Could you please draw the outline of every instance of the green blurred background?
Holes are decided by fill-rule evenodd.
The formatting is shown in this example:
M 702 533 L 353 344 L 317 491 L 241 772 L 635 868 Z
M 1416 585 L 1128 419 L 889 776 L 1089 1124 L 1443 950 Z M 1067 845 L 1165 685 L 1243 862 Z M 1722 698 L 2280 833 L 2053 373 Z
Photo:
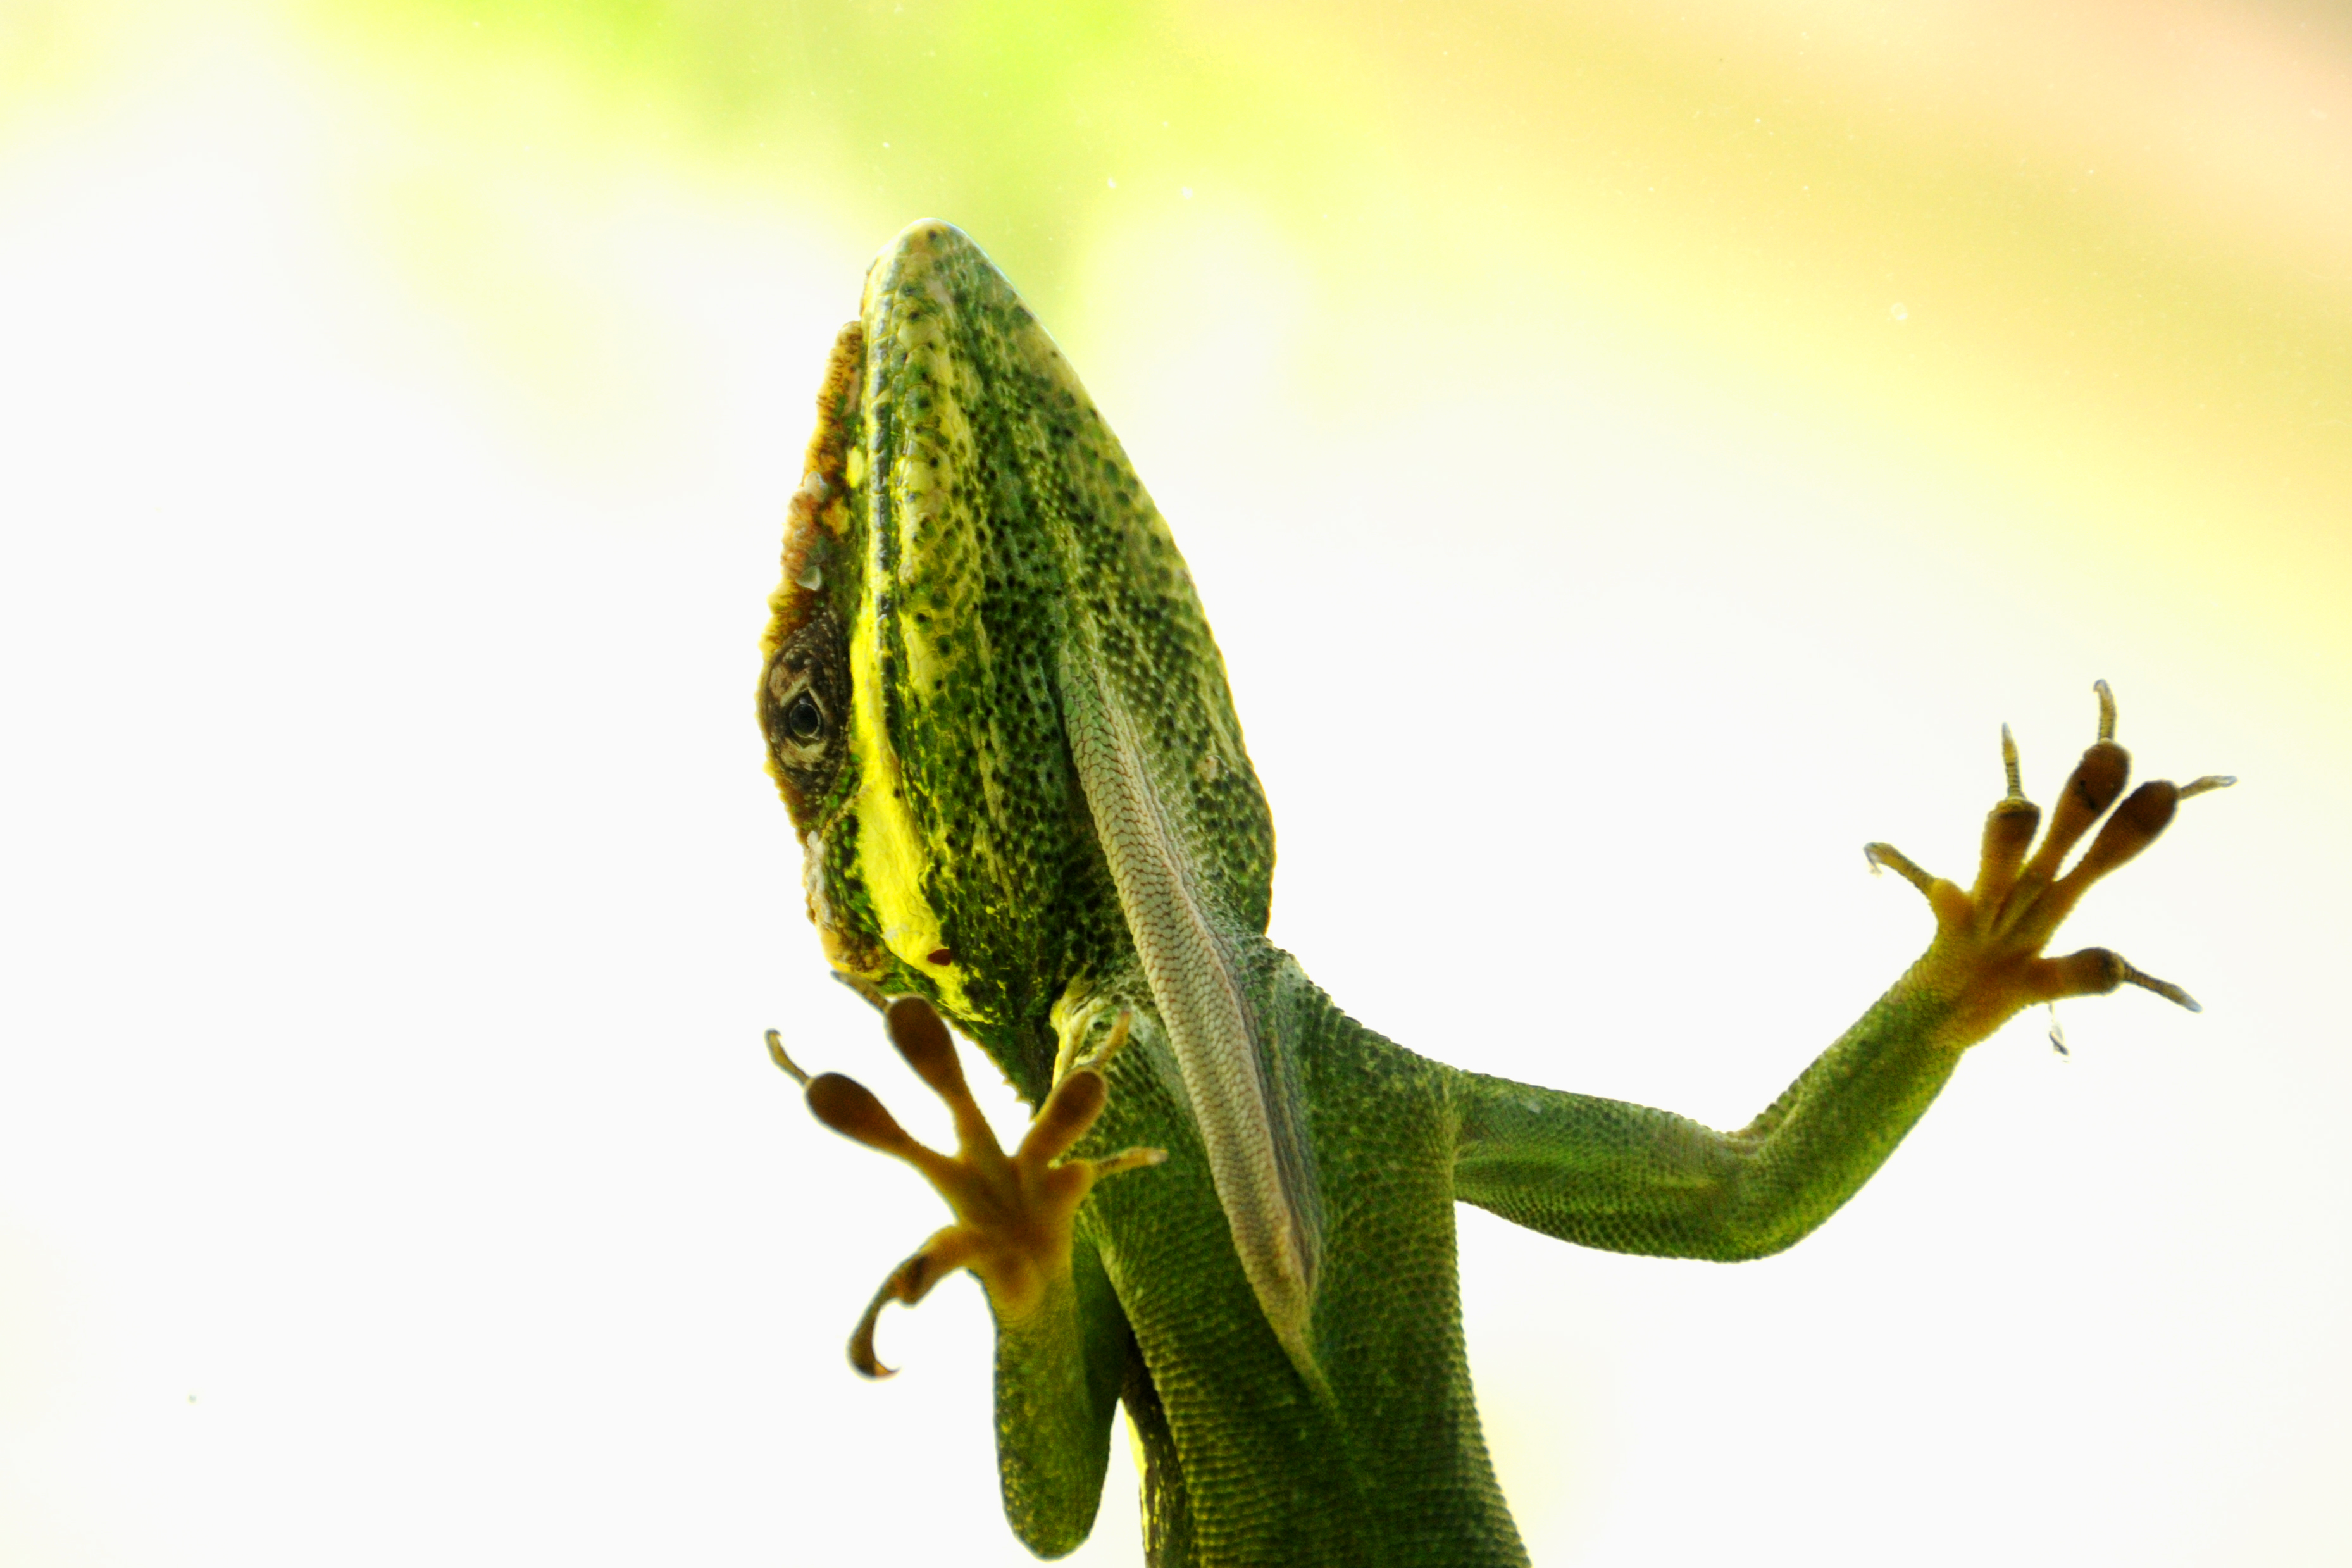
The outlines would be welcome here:
M 2334 1490 L 2352 1457 L 2352 1191 L 2336 1126 L 2352 1076 L 2338 1001 L 2352 841 L 2352 18 L 2323 5 L 1698 3 L 1051 5 L 0 1 L 0 695 L 12 728 L 0 1051 L 0 1560 L 14 1563 L 1024 1562 L 995 1509 L 984 1306 L 963 1280 L 884 1325 L 896 1383 L 858 1384 L 838 1344 L 880 1275 L 939 1221 L 919 1184 L 814 1129 L 759 1048 L 766 1024 L 943 1136 L 856 1002 L 826 983 L 748 712 L 756 636 L 823 354 L 876 247 L 918 216 L 951 218 L 990 248 L 1070 353 L 1172 522 L 1214 619 L 1283 837 L 1275 932 L 1353 1013 L 1412 1047 L 1475 1068 L 1744 1122 L 1918 950 L 1927 922 L 1906 887 L 1858 876 L 1868 837 L 1957 874 L 1998 784 L 1996 725 L 2011 720 L 2044 796 L 2091 730 L 2090 680 L 2109 678 L 2147 768 L 2241 773 L 2072 924 L 2201 996 L 2198 1018 L 2128 995 L 2012 1025 L 1845 1215 L 1788 1257 L 1733 1270 L 1585 1254 L 1464 1214 L 1465 1297 L 1483 1415 L 1538 1563 L 2338 1563 L 2352 1546 Z M 1139 1561 L 1124 1443 L 1087 1562 Z

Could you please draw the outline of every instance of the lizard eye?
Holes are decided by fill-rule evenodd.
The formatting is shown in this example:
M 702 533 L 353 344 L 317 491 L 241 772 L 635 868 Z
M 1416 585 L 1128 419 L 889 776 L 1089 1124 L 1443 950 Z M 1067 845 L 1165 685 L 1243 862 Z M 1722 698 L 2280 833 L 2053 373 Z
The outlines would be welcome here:
M 793 740 L 803 744 L 814 744 L 824 738 L 825 728 L 824 713 L 814 696 L 804 689 L 793 698 L 785 709 L 782 716 L 784 731 Z
M 848 752 L 842 733 L 849 710 L 846 647 L 836 618 L 827 607 L 820 610 L 777 651 L 764 672 L 759 694 L 759 718 L 779 780 L 798 824 L 804 813 L 814 810 L 838 777 Z

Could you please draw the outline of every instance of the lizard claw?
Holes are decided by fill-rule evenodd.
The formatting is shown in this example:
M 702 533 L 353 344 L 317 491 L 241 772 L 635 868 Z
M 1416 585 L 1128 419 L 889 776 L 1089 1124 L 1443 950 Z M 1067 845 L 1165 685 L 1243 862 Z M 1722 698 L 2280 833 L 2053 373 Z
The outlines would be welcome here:
M 2151 992 L 2195 1014 L 2202 1011 L 2201 1005 L 2182 987 L 2140 971 L 2109 949 L 2095 948 L 2083 950 L 2062 959 L 2048 961 L 2061 990 L 2056 994 L 2066 995 L 2105 994 L 2127 984 Z
M 784 1049 L 779 1031 L 772 1028 L 765 1031 L 765 1042 L 772 1061 L 782 1070 L 785 1072 L 804 1089 L 809 1085 L 812 1077 L 794 1063 Z
M 852 1366 L 864 1377 L 877 1381 L 896 1375 L 896 1369 L 881 1365 L 875 1352 L 874 1337 L 880 1311 L 886 1303 L 894 1300 L 910 1307 L 919 1302 L 941 1277 L 970 1262 L 972 1251 L 971 1237 L 959 1227 L 950 1226 L 934 1235 L 922 1248 L 898 1266 L 886 1279 L 863 1313 L 849 1342 L 848 1355 Z
M 1892 868 L 1924 893 L 1930 890 L 1936 879 L 1893 846 L 1881 842 L 1873 842 L 1864 847 L 1865 857 L 1874 876 L 1884 868 Z
M 1034 1310 L 1052 1277 L 1067 1273 L 1075 1212 L 1097 1180 L 1163 1161 L 1160 1149 L 1135 1149 L 1096 1160 L 1065 1158 L 1099 1118 L 1108 1094 L 1105 1078 L 1092 1065 L 1068 1072 L 1045 1098 L 1017 1149 L 1007 1155 L 969 1090 L 949 1032 L 928 1001 L 908 995 L 888 1003 L 886 1029 L 900 1055 L 950 1110 L 958 1136 L 955 1154 L 942 1154 L 908 1135 L 871 1091 L 852 1079 L 833 1072 L 811 1077 L 792 1062 L 774 1030 L 766 1036 L 772 1060 L 803 1085 L 812 1113 L 835 1131 L 914 1165 L 948 1203 L 956 1218 L 892 1271 L 866 1307 L 848 1343 L 851 1364 L 869 1379 L 894 1375 L 875 1354 L 874 1337 L 881 1309 L 891 1300 L 914 1306 L 947 1274 L 964 1267 L 979 1276 L 1001 1321 Z M 1124 1015 L 1096 1064 L 1105 1061 L 1126 1036 Z
M 2070 775 L 2037 847 L 2042 811 L 2022 794 L 2017 747 L 2006 725 L 2001 733 L 2007 791 L 1986 819 L 1977 878 L 1968 890 L 1931 875 L 1888 845 L 1874 843 L 1865 848 L 1873 868 L 1890 867 L 1921 890 L 1935 911 L 1938 933 L 1919 967 L 1920 981 L 1950 998 L 1965 1043 L 1972 1043 L 2024 1005 L 2069 996 L 2107 994 L 2125 984 L 2137 985 L 2196 1012 L 2200 1005 L 2180 987 L 2141 972 L 2107 949 L 2093 948 L 2057 959 L 2042 957 L 2042 949 L 2091 887 L 2143 852 L 2168 826 L 2179 801 L 2236 782 L 2226 775 L 2208 775 L 2182 787 L 2159 779 L 2126 795 L 2131 759 L 2114 740 L 2116 712 L 2112 690 L 2100 680 L 2098 735 Z M 2071 869 L 2063 862 L 2095 825 L 2100 829 Z

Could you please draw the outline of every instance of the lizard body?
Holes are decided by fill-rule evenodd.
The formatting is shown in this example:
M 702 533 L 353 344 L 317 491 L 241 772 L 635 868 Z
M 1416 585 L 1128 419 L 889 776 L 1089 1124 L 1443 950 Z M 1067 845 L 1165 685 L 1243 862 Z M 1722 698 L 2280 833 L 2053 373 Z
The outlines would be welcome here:
M 1816 1227 L 1881 1164 L 1974 1043 L 2031 1002 L 2138 984 L 2188 1000 L 2102 950 L 2045 959 L 2040 949 L 2087 886 L 2153 841 L 2189 787 L 2152 783 L 2125 800 L 2075 870 L 2063 858 L 2122 795 L 2128 765 L 2105 718 L 2041 843 L 2009 750 L 2010 793 L 1989 817 L 1979 879 L 1967 892 L 1872 847 L 1929 897 L 1938 931 L 1927 954 L 1747 1129 L 1724 1134 L 1667 1112 L 1494 1079 L 1422 1058 L 1349 1018 L 1267 938 L 1274 836 L 1208 625 L 1171 535 L 1066 361 L 979 247 L 944 223 L 905 230 L 869 271 L 861 315 L 837 340 L 772 605 L 758 706 L 773 773 L 803 839 L 807 906 L 836 972 L 880 1005 L 905 1056 L 957 1114 L 956 1155 L 916 1145 L 865 1089 L 835 1075 L 803 1079 L 820 1120 L 921 1168 L 958 1216 L 889 1278 L 853 1339 L 853 1360 L 872 1374 L 875 1314 L 962 1266 L 981 1276 L 995 1316 L 998 1455 L 1008 1519 L 1033 1551 L 1057 1556 L 1085 1539 L 1099 1500 L 1113 1412 L 1124 1403 L 1140 1451 L 1148 1554 L 1161 1564 L 1475 1564 L 1526 1562 L 1480 1436 L 1459 1321 L 1452 1205 L 1465 1200 L 1551 1236 L 1622 1251 L 1732 1260 L 1779 1251 Z M 1019 1150 L 1001 1151 L 971 1100 L 938 1013 L 970 1035 L 1037 1112 Z

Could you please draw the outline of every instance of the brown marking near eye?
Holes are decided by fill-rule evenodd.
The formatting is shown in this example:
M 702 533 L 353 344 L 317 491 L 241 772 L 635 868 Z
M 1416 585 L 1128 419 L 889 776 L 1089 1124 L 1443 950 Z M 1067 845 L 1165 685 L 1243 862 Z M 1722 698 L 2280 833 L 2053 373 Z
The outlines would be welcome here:
M 806 450 L 802 480 L 787 503 L 780 584 L 770 598 L 771 621 L 762 643 L 762 652 L 772 658 L 828 600 L 825 594 L 827 552 L 845 536 L 849 524 L 849 462 L 853 419 L 863 362 L 863 329 L 859 322 L 849 322 L 838 333 L 817 399 L 818 421 Z
M 818 397 L 819 422 L 804 454 L 803 473 L 816 477 L 816 500 L 821 503 L 836 496 L 845 488 L 848 415 L 855 406 L 864 363 L 864 333 L 862 321 L 853 321 L 841 327 L 829 357 Z M 839 532 L 844 517 L 831 516 L 823 519 L 833 531 Z

